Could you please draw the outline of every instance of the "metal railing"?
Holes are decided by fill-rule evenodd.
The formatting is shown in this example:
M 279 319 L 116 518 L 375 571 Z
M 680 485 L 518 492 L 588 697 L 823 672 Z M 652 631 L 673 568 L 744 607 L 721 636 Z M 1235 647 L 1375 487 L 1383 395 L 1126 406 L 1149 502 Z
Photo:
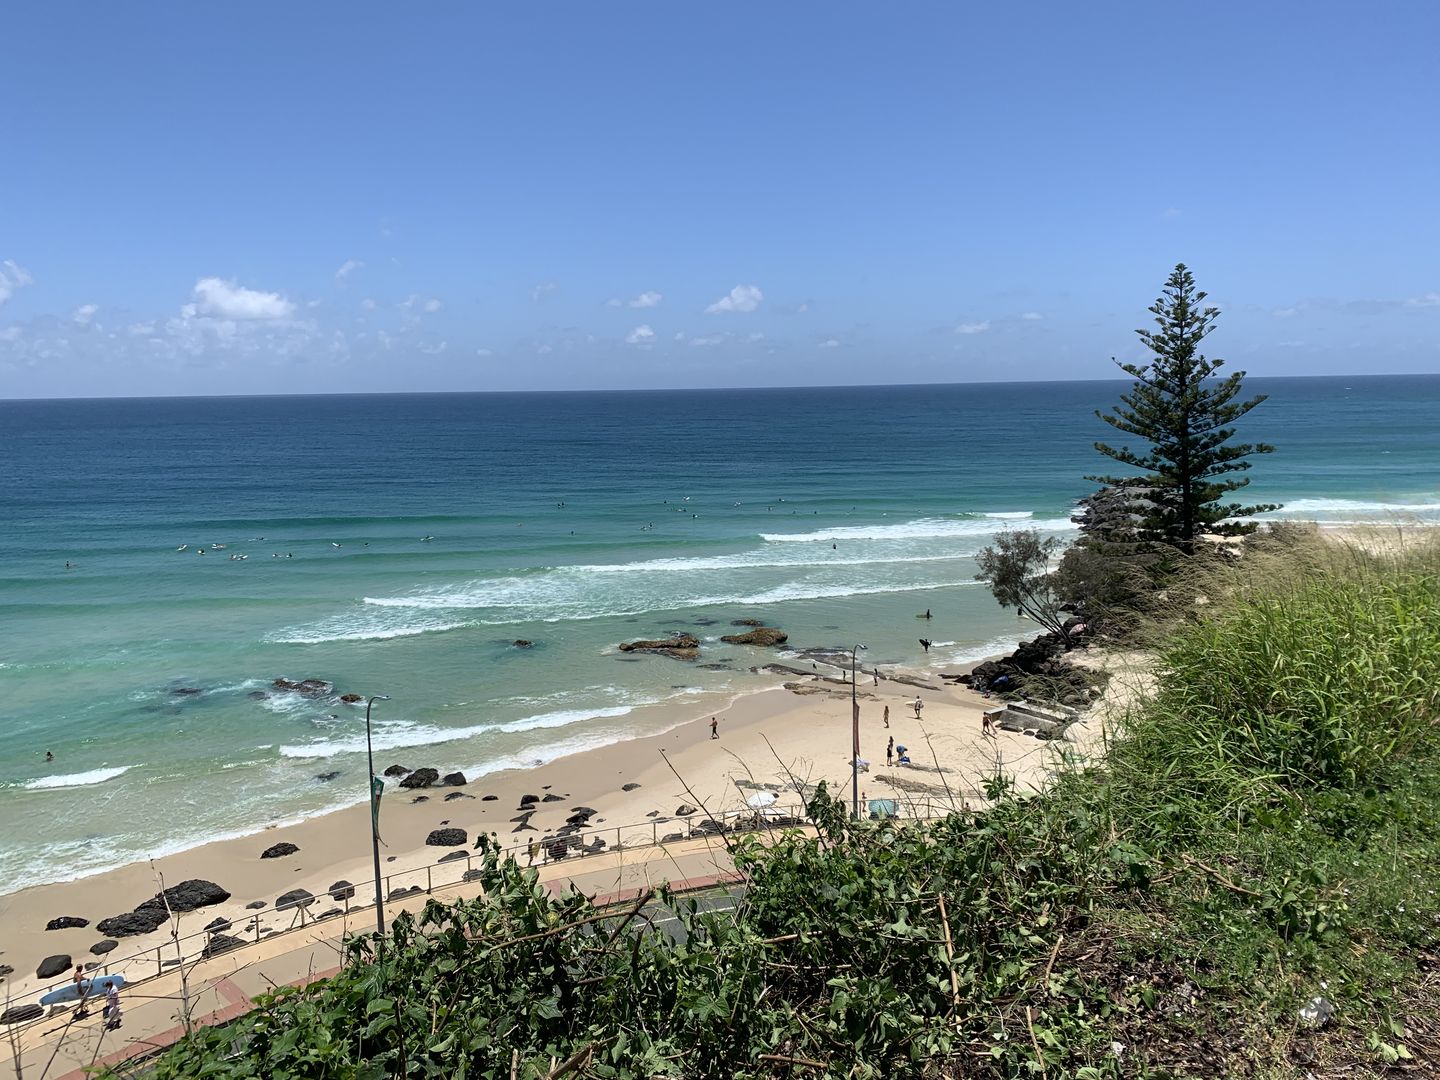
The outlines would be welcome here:
M 733 833 L 809 825 L 803 804 L 775 804 L 765 807 L 667 818 L 605 828 L 580 829 L 565 836 L 547 834 L 499 848 L 500 854 L 528 866 L 578 863 L 597 855 L 656 847 Z M 347 919 L 353 913 L 374 911 L 374 901 L 356 902 L 353 895 L 367 884 L 346 887 L 339 895 L 326 891 L 289 905 L 230 920 L 227 926 L 197 931 L 116 959 L 109 955 L 86 975 L 92 979 L 109 975 L 112 967 L 146 968 L 146 975 L 126 980 L 127 988 L 161 976 L 183 965 L 232 954 L 278 937 L 283 937 L 336 918 Z M 474 861 L 483 855 L 466 848 L 463 859 L 455 857 L 459 849 L 435 862 L 382 876 L 382 888 L 387 904 L 455 888 L 474 881 Z M 896 791 L 886 796 L 909 820 L 930 820 L 952 813 L 957 807 Z M 279 912 L 291 912 L 291 925 L 283 928 L 261 928 L 261 919 Z M 32 991 L 36 997 L 72 984 L 70 979 L 62 979 Z M 234 936 L 240 943 L 217 949 L 211 943 L 216 935 Z M 46 1016 L 7 1026 L 19 1031 L 45 1020 Z M 307 910 L 328 900 L 335 904 L 315 916 Z M 68 1002 L 52 1008 L 70 1008 L 73 1003 Z

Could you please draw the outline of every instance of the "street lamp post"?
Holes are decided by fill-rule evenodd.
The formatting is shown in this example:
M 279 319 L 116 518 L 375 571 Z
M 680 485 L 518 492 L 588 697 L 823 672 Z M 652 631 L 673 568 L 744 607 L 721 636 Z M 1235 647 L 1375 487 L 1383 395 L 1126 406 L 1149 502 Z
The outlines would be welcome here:
M 368 768 L 367 785 L 369 792 L 372 826 L 372 848 L 374 864 L 374 878 L 377 930 L 382 939 L 385 933 L 380 855 L 379 850 L 378 813 L 376 783 L 371 735 L 371 709 L 375 700 L 389 700 L 389 695 L 374 695 L 367 700 L 366 717 L 366 731 Z
M 858 700 L 856 691 L 857 681 L 857 659 L 858 651 L 867 650 L 867 645 L 857 644 L 852 650 L 851 688 L 852 692 L 852 818 L 860 818 L 858 777 L 860 766 L 860 745 Z

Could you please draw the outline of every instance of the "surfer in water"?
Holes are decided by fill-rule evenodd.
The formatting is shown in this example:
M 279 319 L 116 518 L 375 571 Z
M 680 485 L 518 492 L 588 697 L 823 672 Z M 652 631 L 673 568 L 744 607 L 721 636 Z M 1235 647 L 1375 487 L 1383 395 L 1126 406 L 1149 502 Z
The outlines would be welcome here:
M 53 752 L 47 750 L 44 759 L 46 763 L 51 763 L 54 761 L 54 757 Z

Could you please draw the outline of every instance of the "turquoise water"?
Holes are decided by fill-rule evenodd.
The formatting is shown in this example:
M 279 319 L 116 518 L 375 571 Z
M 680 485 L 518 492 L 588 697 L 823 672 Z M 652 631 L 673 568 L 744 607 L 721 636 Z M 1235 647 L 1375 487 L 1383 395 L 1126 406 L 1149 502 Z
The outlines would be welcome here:
M 711 641 L 743 616 L 786 628 L 795 647 L 867 645 L 878 663 L 921 663 L 920 625 L 941 661 L 976 658 L 1006 646 L 1028 631 L 973 582 L 973 554 L 1007 523 L 1063 533 L 1087 472 L 1106 470 L 1090 443 L 1109 434 L 1092 410 L 1112 405 L 1124 384 L 1096 382 L 807 390 L 0 402 L 0 690 L 0 891 L 78 874 L 364 800 L 363 713 L 334 700 L 263 694 L 276 677 L 326 679 L 340 692 L 392 695 L 375 707 L 381 760 L 479 773 L 537 762 L 624 737 L 655 721 L 633 711 L 660 701 L 684 703 L 772 682 L 747 670 L 767 656 Z M 1400 513 L 1440 522 L 1440 377 L 1250 380 L 1272 398 L 1251 416 L 1246 431 L 1280 447 L 1253 471 L 1255 499 L 1287 503 L 1286 514 L 1337 522 Z M 701 664 L 617 653 L 617 642 L 684 629 L 706 638 Z

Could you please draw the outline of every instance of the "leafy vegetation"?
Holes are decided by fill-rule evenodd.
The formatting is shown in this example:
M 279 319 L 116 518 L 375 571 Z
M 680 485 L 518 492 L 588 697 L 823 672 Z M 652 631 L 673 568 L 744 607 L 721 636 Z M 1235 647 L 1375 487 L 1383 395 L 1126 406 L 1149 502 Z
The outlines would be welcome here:
M 596 1077 L 778 1078 L 981 1077 L 1041 1078 L 1378 1076 L 1440 1052 L 1435 1005 L 1440 919 L 1432 868 L 1440 858 L 1440 562 L 1433 547 L 1386 561 L 1289 533 L 1176 580 L 1159 640 L 1158 684 L 1123 720 L 1103 760 L 1070 762 L 1046 794 L 1024 797 L 995 776 L 986 809 L 929 823 L 855 822 L 822 790 L 811 808 L 817 831 L 731 838 L 747 887 L 735 912 L 710 914 L 664 890 L 621 911 L 596 912 L 581 895 L 549 896 L 530 871 L 486 850 L 480 898 L 401 917 L 390 939 L 354 939 L 343 972 L 322 984 L 277 993 L 231 1028 L 198 1032 L 159 1060 L 153 1075 L 165 1078 Z M 649 925 L 663 911 L 675 916 L 682 932 L 673 937 Z

